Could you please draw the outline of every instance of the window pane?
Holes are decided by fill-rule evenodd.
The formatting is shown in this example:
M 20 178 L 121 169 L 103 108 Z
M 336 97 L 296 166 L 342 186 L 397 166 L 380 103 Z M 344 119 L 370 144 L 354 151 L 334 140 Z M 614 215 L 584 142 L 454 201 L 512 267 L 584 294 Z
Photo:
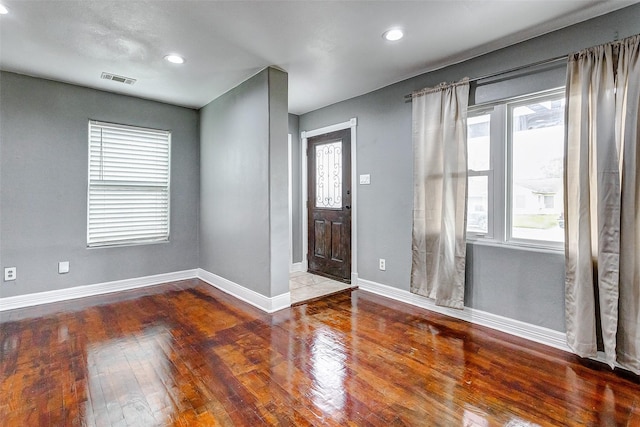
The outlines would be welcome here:
M 488 176 L 470 176 L 468 179 L 467 226 L 467 232 L 487 234 L 488 232 Z
M 467 121 L 468 131 L 467 139 L 468 151 L 468 169 L 474 171 L 482 171 L 490 169 L 490 114 L 485 114 L 479 116 L 469 117 Z
M 338 141 L 316 146 L 316 207 L 323 208 L 342 208 L 342 141 Z
M 560 242 L 564 241 L 563 200 L 563 182 L 562 178 L 564 153 L 564 98 L 535 102 L 515 107 L 511 110 L 512 118 L 512 204 L 511 208 L 512 218 L 512 228 L 511 237 L 516 238 Z

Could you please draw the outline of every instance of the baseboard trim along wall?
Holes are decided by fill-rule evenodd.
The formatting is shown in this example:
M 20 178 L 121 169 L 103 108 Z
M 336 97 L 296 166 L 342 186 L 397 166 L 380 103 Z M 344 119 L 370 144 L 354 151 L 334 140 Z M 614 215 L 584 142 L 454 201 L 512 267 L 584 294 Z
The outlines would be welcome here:
M 291 306 L 291 298 L 289 292 L 270 298 L 251 290 L 231 281 L 201 269 L 194 269 L 182 271 L 88 285 L 79 286 L 57 290 L 34 293 L 10 297 L 0 298 L 0 311 L 3 311 L 81 298 L 134 289 L 182 280 L 197 278 L 218 289 L 252 305 L 266 312 L 271 313 Z
M 95 284 L 4 298 L 0 298 L 0 311 L 8 310 L 128 290 L 188 279 L 198 278 L 210 285 L 230 295 L 269 313 L 288 308 L 291 304 L 291 296 L 289 292 L 273 297 L 267 297 L 222 277 L 202 269 L 189 270 Z M 435 312 L 470 322 L 556 348 L 565 351 L 571 352 L 566 343 L 566 334 L 553 330 L 471 308 L 460 310 L 437 306 L 432 300 L 386 285 L 363 279 L 359 279 L 356 274 L 353 283 L 357 283 L 360 289 Z
M 359 279 L 357 283 L 360 289 L 435 312 L 483 326 L 523 338 L 565 351 L 571 352 L 566 343 L 566 334 L 561 332 L 486 312 L 466 307 L 460 310 L 437 306 L 434 301 L 419 295 L 364 279 Z
M 57 290 L 28 294 L 11 297 L 0 298 L 0 311 L 15 309 L 20 308 L 87 297 L 150 286 L 176 281 L 197 278 L 197 269 L 175 272 L 135 278 L 74 287 Z
M 267 297 L 236 283 L 217 275 L 202 269 L 198 269 L 197 277 L 207 283 L 216 288 L 256 307 L 268 313 L 272 313 L 279 310 L 290 307 L 291 303 L 291 297 L 290 292 L 285 293 L 272 297 Z

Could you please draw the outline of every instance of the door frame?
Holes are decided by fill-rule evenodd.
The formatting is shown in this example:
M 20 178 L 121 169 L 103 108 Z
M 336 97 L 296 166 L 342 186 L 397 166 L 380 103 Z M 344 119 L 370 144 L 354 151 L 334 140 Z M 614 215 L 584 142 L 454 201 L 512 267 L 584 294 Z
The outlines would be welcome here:
M 308 192 L 307 186 L 308 184 L 307 155 L 308 143 L 307 139 L 312 137 L 350 128 L 351 132 L 351 184 L 352 190 L 351 207 L 351 285 L 357 285 L 358 276 L 357 269 L 357 211 L 358 207 L 357 200 L 357 182 L 356 136 L 357 118 L 352 118 L 348 121 L 308 131 L 301 131 L 301 165 L 302 195 L 301 199 L 302 209 L 302 263 L 303 271 L 307 271 L 308 267 L 308 208 L 307 204 Z
M 288 133 L 287 157 L 288 167 L 288 211 L 289 253 L 289 272 L 293 271 L 293 267 L 294 263 L 293 258 L 293 171 L 292 164 L 293 166 L 292 143 L 292 134 Z

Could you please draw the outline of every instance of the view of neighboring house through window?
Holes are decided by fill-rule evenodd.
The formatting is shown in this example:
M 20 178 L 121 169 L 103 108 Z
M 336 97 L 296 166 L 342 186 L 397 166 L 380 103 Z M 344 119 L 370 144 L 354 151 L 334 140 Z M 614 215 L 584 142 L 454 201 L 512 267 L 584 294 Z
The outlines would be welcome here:
M 564 157 L 564 95 L 526 101 L 520 103 L 509 105 L 509 118 L 511 125 L 511 177 L 510 181 L 512 200 L 520 199 L 520 203 L 513 203 L 511 207 L 511 239 L 538 240 L 556 242 L 564 242 L 564 235 L 562 218 L 563 208 L 563 180 L 562 176 Z
M 478 107 L 470 109 L 468 120 L 468 198 L 467 231 L 471 238 L 479 237 L 514 243 L 550 246 L 558 246 L 564 241 L 563 188 L 564 136 L 564 91 L 557 91 L 506 102 L 487 108 Z
M 88 247 L 140 244 L 165 241 L 169 240 L 170 162 L 170 149 L 171 133 L 167 131 L 128 126 L 94 121 L 89 121 L 88 214 L 87 241 Z

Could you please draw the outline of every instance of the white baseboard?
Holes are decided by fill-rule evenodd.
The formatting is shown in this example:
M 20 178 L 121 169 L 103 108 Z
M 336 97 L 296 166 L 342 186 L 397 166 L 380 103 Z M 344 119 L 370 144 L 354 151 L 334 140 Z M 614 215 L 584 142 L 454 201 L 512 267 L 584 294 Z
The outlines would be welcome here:
M 28 307 L 37 305 L 74 299 L 133 289 L 176 281 L 189 279 L 197 277 L 197 269 L 141 277 L 74 287 L 57 290 L 34 293 L 10 297 L 0 298 L 0 311 Z
M 218 289 L 223 291 L 264 311 L 270 313 L 286 308 L 290 307 L 291 303 L 291 296 L 289 292 L 272 297 L 267 297 L 243 286 L 222 277 L 214 274 L 202 269 L 198 269 L 197 277 L 202 280 Z
M 214 274 L 201 269 L 188 270 L 128 279 L 74 287 L 57 290 L 34 293 L 10 297 L 0 298 L 0 311 L 10 310 L 38 305 L 69 300 L 134 289 L 176 281 L 197 278 L 237 298 L 255 306 L 266 312 L 271 313 L 290 306 L 291 300 L 289 292 L 270 298 Z
M 297 262 L 299 263 L 292 263 L 290 266 L 290 273 L 296 272 L 300 272 L 307 271 L 303 269 L 303 263 L 301 262 Z
M 460 310 L 435 305 L 434 301 L 422 296 L 403 290 L 363 279 L 357 281 L 360 289 L 435 312 L 487 327 L 565 351 L 572 352 L 566 343 L 566 334 L 561 332 L 546 328 L 467 307 Z
M 194 278 L 198 278 L 215 287 L 266 312 L 270 313 L 289 307 L 291 303 L 291 296 L 289 292 L 273 297 L 267 297 L 231 281 L 202 269 L 195 269 L 122 280 L 9 297 L 0 298 L 0 311 L 8 310 L 110 293 Z M 356 283 L 363 290 L 439 313 L 504 332 L 565 351 L 571 352 L 566 343 L 566 334 L 553 330 L 471 308 L 460 310 L 437 306 L 432 300 L 406 291 L 360 278 L 354 272 L 351 283 Z

